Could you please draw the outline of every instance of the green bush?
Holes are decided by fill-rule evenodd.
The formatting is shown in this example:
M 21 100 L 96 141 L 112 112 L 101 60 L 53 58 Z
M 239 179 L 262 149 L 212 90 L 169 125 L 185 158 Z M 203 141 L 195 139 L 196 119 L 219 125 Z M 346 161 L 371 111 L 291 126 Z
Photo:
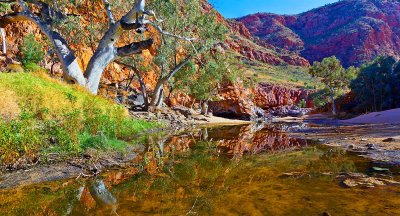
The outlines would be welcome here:
M 297 106 L 301 108 L 306 108 L 306 101 L 303 99 L 299 101 Z
M 11 11 L 11 4 L 5 3 L 0 3 L 0 13 L 8 13 L 6 12 Z
M 312 100 L 314 104 L 315 107 L 320 108 L 325 106 L 328 102 L 330 98 L 330 91 L 326 88 L 325 88 L 313 93 L 309 96 Z
M 351 84 L 351 88 L 355 96 L 358 111 L 365 112 L 386 110 L 400 107 L 400 62 L 396 61 L 393 57 L 379 57 L 374 61 L 362 67 L 359 75 Z
M 35 67 L 32 65 L 37 65 L 38 63 L 44 59 L 45 54 L 43 50 L 43 46 L 39 42 L 35 40 L 35 36 L 32 33 L 27 36 L 24 39 L 22 44 L 19 48 L 22 54 L 22 58 L 21 60 L 24 66 L 27 67 L 27 66 L 33 69 L 35 69 L 31 67 Z

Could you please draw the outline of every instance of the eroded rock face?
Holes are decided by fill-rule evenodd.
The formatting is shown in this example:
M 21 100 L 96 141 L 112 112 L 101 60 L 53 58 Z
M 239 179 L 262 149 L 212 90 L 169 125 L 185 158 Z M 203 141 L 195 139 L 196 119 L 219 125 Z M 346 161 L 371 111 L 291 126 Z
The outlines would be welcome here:
M 291 16 L 283 16 L 274 14 L 264 13 L 255 14 L 243 17 L 237 20 L 244 24 L 253 36 L 259 37 L 263 42 L 285 50 L 296 51 L 310 62 L 323 60 L 323 58 L 335 55 L 343 62 L 345 66 L 354 65 L 358 65 L 372 60 L 380 55 L 390 55 L 400 58 L 400 2 L 393 0 L 346 0 L 332 4 L 297 15 Z
M 310 100 L 308 100 L 308 96 L 312 91 L 295 88 L 288 87 L 270 84 L 271 83 L 259 83 L 255 89 L 254 100 L 255 104 L 262 109 L 267 110 L 273 108 L 285 106 L 296 105 L 302 100 L 306 100 L 307 107 L 311 108 L 312 104 Z
M 268 64 L 275 65 L 287 64 L 291 65 L 300 66 L 310 66 L 309 62 L 304 58 L 298 55 L 297 53 L 289 51 L 280 52 L 280 50 L 276 50 L 276 48 L 270 44 L 262 41 L 258 41 L 255 37 L 254 39 L 250 33 L 250 32 L 242 22 L 236 22 L 231 21 L 227 22 L 224 22 L 227 27 L 231 29 L 233 35 L 225 41 L 227 47 L 237 52 L 246 58 L 250 60 L 254 60 L 263 62 Z
M 251 117 L 256 115 L 256 109 L 255 105 L 251 99 L 250 100 L 252 93 L 251 89 L 245 88 L 239 85 L 225 85 L 220 91 L 218 96 L 218 100 L 209 103 L 209 110 L 215 115 L 224 117 L 246 119 L 250 119 Z
M 225 117 L 245 119 L 250 119 L 265 116 L 265 114 L 278 108 L 296 105 L 303 99 L 306 103 L 306 107 L 311 108 L 313 107 L 313 103 L 308 97 L 313 91 L 283 86 L 266 83 L 260 83 L 253 89 L 244 88 L 239 85 L 225 85 L 220 91 L 218 100 L 210 103 L 210 110 L 215 115 Z

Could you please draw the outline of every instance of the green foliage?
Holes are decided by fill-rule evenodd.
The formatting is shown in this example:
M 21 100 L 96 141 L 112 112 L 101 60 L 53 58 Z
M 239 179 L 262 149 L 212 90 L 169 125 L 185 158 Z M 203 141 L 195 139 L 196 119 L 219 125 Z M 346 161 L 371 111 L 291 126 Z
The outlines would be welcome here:
M 33 65 L 37 64 L 44 59 L 45 54 L 43 50 L 43 47 L 40 42 L 36 41 L 34 34 L 29 34 L 29 35 L 25 37 L 22 44 L 19 48 L 22 54 L 22 61 L 23 65 L 27 67 L 28 66 L 31 70 L 34 66 Z
M 330 90 L 326 88 L 324 88 L 314 93 L 309 96 L 313 102 L 315 107 L 324 107 L 330 100 L 331 99 L 330 95 Z
M 306 106 L 306 102 L 303 98 L 301 101 L 299 101 L 297 106 L 301 108 L 305 108 Z
M 200 65 L 198 69 L 197 69 L 195 64 L 192 61 L 186 68 L 176 75 L 173 83 L 174 87 L 187 93 L 193 96 L 198 100 L 203 101 L 207 101 L 212 100 L 217 95 L 219 87 L 225 82 L 235 82 L 239 78 L 241 73 L 240 64 L 237 63 L 236 59 L 232 56 L 221 53 L 216 53 L 212 56 L 206 56 L 209 58 L 204 58 L 206 63 L 204 65 Z
M 29 62 L 25 64 L 24 63 L 24 68 L 26 72 L 32 72 L 41 70 L 42 68 L 35 63 Z
M 400 107 L 400 63 L 396 61 L 393 57 L 378 57 L 376 60 L 361 67 L 360 75 L 351 83 L 351 88 L 356 97 L 357 107 L 360 111 L 378 111 Z
M 0 89 L 7 89 L 13 93 L 7 101 L 15 100 L 22 111 L 17 118 L 3 118 L 0 114 L 0 163 L 12 162 L 21 157 L 31 158 L 41 152 L 59 152 L 65 154 L 79 154 L 87 148 L 109 149 L 118 150 L 123 149 L 135 135 L 147 129 L 157 127 L 157 123 L 131 119 L 124 108 L 99 97 L 93 96 L 86 92 L 64 84 L 56 82 L 42 74 L 32 73 L 20 73 L 16 74 L 0 74 Z
M 172 37 L 162 37 L 162 42 L 157 49 L 158 53 L 154 61 L 154 63 L 160 67 L 160 77 L 164 77 L 167 73 L 176 67 L 183 58 L 181 56 L 187 56 L 192 53 L 193 54 L 202 53 L 204 56 L 209 55 L 201 52 L 207 51 L 218 41 L 223 41 L 227 33 L 227 29 L 216 21 L 216 14 L 213 10 L 207 13 L 203 12 L 199 1 L 195 0 L 177 0 L 173 1 L 157 0 L 153 0 L 147 7 L 154 9 L 163 20 L 163 28 L 167 31 L 173 34 L 189 38 L 197 38 L 192 43 Z M 193 71 L 186 70 L 188 76 L 193 75 Z
M 4 14 L 11 10 L 11 4 L 4 3 L 0 3 L 0 14 Z
M 313 66 L 309 68 L 309 73 L 314 77 L 320 78 L 321 82 L 330 90 L 332 94 L 338 89 L 347 88 L 351 81 L 356 77 L 357 73 L 357 69 L 351 67 L 348 69 L 343 68 L 340 61 L 334 56 L 327 58 L 323 59 L 322 62 L 314 62 Z
M 334 56 L 322 59 L 322 62 L 314 62 L 313 66 L 309 70 L 309 74 L 320 79 L 320 80 L 324 85 L 324 89 L 320 92 L 314 95 L 315 99 L 320 100 L 328 99 L 329 97 L 330 102 L 335 103 L 335 98 L 342 92 L 349 87 L 351 81 L 357 76 L 358 70 L 354 67 L 350 67 L 347 69 L 343 68 L 340 61 Z M 316 103 L 321 105 L 326 103 Z M 332 112 L 335 112 L 334 108 Z

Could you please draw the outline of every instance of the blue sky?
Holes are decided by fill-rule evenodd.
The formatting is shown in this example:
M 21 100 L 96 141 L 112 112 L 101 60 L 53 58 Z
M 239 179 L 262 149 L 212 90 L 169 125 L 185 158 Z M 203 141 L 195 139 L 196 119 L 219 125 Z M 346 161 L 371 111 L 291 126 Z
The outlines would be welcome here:
M 322 6 L 329 3 L 337 2 L 339 0 L 208 0 L 224 17 L 229 18 L 235 18 L 254 13 L 261 12 L 268 12 L 280 14 L 296 14 L 307 11 L 314 8 Z

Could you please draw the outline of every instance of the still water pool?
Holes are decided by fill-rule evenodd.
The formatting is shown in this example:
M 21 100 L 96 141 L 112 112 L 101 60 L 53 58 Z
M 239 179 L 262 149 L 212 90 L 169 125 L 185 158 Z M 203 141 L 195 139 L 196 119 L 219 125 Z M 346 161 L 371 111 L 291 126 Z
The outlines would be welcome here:
M 176 135 L 163 134 L 146 138 L 147 143 L 143 157 L 143 163 L 130 169 L 114 170 L 92 179 L 73 179 L 44 183 L 0 191 L 0 215 L 158 215 L 400 215 L 400 185 L 344 187 L 337 175 L 349 173 L 359 173 L 374 177 L 399 180 L 400 171 L 398 167 L 370 161 L 342 149 L 320 145 L 314 141 L 296 138 L 276 127 L 259 127 L 251 126 L 232 126 L 205 128 Z

